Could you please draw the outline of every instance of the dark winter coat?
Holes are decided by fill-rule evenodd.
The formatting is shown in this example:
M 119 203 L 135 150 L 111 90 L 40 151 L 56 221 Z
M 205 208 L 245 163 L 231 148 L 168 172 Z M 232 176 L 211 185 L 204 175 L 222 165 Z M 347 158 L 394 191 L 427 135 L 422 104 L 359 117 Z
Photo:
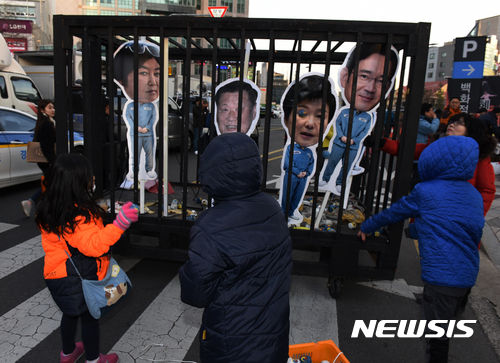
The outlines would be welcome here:
M 200 333 L 200 357 L 202 363 L 256 363 L 285 363 L 288 358 L 289 328 L 289 293 L 292 263 L 292 246 L 285 218 L 278 203 L 270 196 L 260 191 L 262 176 L 262 164 L 256 144 L 242 132 L 220 135 L 210 143 L 202 156 L 199 177 L 205 191 L 216 200 L 216 205 L 202 213 L 191 230 L 188 262 L 179 270 L 182 301 L 196 307 L 205 308 Z
M 45 174 L 49 168 L 50 164 L 54 162 L 56 158 L 55 148 L 56 140 L 55 125 L 48 116 L 42 116 L 41 122 L 42 122 L 40 129 L 38 134 L 34 135 L 33 141 L 37 141 L 40 142 L 40 146 L 43 154 L 49 162 L 47 163 L 37 163 L 38 166 L 42 171 Z
M 489 135 L 490 135 L 494 134 L 496 138 L 500 138 L 500 127 L 497 125 L 498 119 L 496 114 L 491 111 L 481 115 L 478 117 L 485 125 L 487 129 Z
M 415 222 L 412 226 L 412 238 L 418 238 L 423 281 L 433 285 L 466 288 L 474 286 L 479 268 L 478 246 L 481 238 L 484 224 L 483 209 L 483 201 L 480 193 L 467 181 L 473 177 L 479 154 L 479 147 L 474 139 L 462 136 L 448 136 L 440 139 L 427 146 L 420 156 L 418 169 L 421 180 L 409 195 L 400 199 L 389 208 L 365 221 L 360 227 L 362 232 L 369 234 L 384 226 L 398 222 L 411 217 L 415 217 Z

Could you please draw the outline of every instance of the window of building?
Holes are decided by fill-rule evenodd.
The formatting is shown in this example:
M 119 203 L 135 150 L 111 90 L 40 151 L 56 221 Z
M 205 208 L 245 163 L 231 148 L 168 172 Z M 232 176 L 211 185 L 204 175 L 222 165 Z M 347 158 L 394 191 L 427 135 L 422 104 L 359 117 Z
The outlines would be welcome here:
M 85 5 L 90 6 L 97 6 L 97 0 L 86 0 Z
M 427 78 L 432 78 L 433 76 L 433 72 L 430 72 L 427 74 Z
M 208 0 L 208 6 L 217 6 L 217 0 Z
M 241 14 L 245 13 L 245 0 L 237 0 L 237 13 L 241 13 Z
M 100 0 L 100 3 L 101 7 L 115 7 L 115 0 Z M 102 12 L 101 13 L 102 15 Z
M 232 13 L 233 11 L 233 0 L 221 0 L 221 6 L 226 6 L 228 7 L 227 12 L 228 12 Z
M 84 11 L 84 15 L 98 15 L 97 10 L 93 10 L 85 9 Z
M 118 0 L 118 8 L 128 9 L 132 9 L 133 8 L 133 4 L 132 0 Z
M 445 67 L 446 66 L 446 62 L 440 62 L 440 67 Z
M 442 77 L 446 76 L 445 75 L 445 72 L 439 72 L 439 76 Z
M 434 53 L 432 53 L 429 55 L 429 59 L 435 59 L 435 55 L 437 54 Z
M 100 13 L 100 15 L 104 15 L 109 16 L 109 15 L 113 16 L 116 15 L 115 11 L 101 10 Z
M 429 69 L 433 69 L 434 67 L 434 63 L 429 63 L 428 66 Z
M 442 52 L 441 55 L 443 58 L 447 56 L 447 52 Z
M 127 12 L 119 11 L 118 14 L 120 16 L 131 16 L 134 14 L 131 12 Z
M 197 10 L 201 10 L 201 0 L 197 0 L 196 7 Z

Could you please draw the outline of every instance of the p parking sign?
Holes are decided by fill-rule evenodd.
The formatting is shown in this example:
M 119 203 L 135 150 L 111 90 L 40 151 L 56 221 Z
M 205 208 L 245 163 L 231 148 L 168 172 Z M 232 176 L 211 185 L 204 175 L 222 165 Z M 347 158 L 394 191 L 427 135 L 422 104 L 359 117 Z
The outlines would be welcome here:
M 476 37 L 456 38 L 455 43 L 453 70 L 452 78 L 457 79 L 478 79 L 483 77 L 484 59 L 487 37 Z

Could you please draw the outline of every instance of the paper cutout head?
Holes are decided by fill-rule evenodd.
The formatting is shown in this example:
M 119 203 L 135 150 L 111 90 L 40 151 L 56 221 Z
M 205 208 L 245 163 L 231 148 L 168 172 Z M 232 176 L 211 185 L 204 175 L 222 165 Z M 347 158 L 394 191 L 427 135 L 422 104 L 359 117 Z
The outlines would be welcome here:
M 335 94 L 334 81 L 328 77 L 326 95 L 325 116 L 322 120 L 322 110 L 325 75 L 318 73 L 307 73 L 301 77 L 298 83 L 292 82 L 285 92 L 281 100 L 282 116 L 282 124 L 286 131 L 288 136 L 287 142 L 283 152 L 280 200 L 282 211 L 289 216 L 289 224 L 300 224 L 304 217 L 298 212 L 298 208 L 301 204 L 312 176 L 316 167 L 316 154 L 315 150 L 318 142 L 324 138 L 320 136 L 320 128 L 323 121 L 323 136 L 327 134 L 338 107 L 338 101 Z M 294 143 L 291 139 L 295 106 L 296 108 L 295 121 Z M 289 192 L 288 208 L 288 214 L 286 208 L 287 202 L 286 197 Z M 297 98 L 294 97 L 297 90 Z M 290 185 L 287 184 L 290 178 Z
M 298 86 L 298 93 L 297 100 L 294 99 L 295 95 L 295 80 L 291 83 L 285 92 L 281 102 L 282 114 L 282 123 L 287 133 L 289 139 L 292 135 L 293 115 L 294 105 L 297 104 L 297 111 L 295 129 L 295 142 L 301 146 L 308 147 L 317 144 L 319 139 L 321 114 L 322 108 L 324 74 L 314 73 L 304 74 L 299 81 Z M 323 135 L 327 135 L 328 129 L 327 125 L 332 121 L 334 113 L 337 108 L 337 100 L 335 96 L 333 79 L 329 78 L 326 99 L 325 115 L 323 127 Z
M 383 77 L 386 49 L 386 44 L 372 44 L 364 43 L 360 45 L 360 53 L 356 94 L 355 105 L 355 109 L 359 111 L 366 112 L 376 109 L 380 103 L 383 81 Z M 356 45 L 347 55 L 339 72 L 339 79 L 343 98 L 346 103 L 351 104 L 352 96 L 352 89 L 355 67 Z M 399 57 L 395 48 L 391 47 L 391 53 L 388 75 L 387 93 L 386 98 L 389 93 L 394 83 L 395 76 L 398 65 Z
M 222 83 L 216 88 L 215 99 L 215 124 L 218 135 L 233 132 L 237 132 L 238 120 L 238 106 L 240 86 L 240 78 L 232 78 Z M 261 94 L 260 89 L 250 80 L 243 78 L 242 99 L 241 126 L 241 132 L 245 133 L 249 135 L 253 132 L 260 116 L 259 109 Z
M 153 43 L 138 41 L 138 96 L 137 100 L 141 103 L 150 103 L 158 100 L 159 94 L 159 86 L 160 66 L 158 60 L 160 56 L 160 50 L 158 46 Z M 136 98 L 134 94 L 134 41 L 130 41 L 122 44 L 114 54 L 114 80 L 120 87 L 128 99 L 132 100 Z
M 133 40 L 122 44 L 114 54 L 114 80 L 128 99 L 124 106 L 123 117 L 128 131 L 127 136 L 129 152 L 129 171 L 127 175 L 127 180 L 134 180 L 134 134 L 137 133 L 139 157 L 139 180 L 153 180 L 158 177 L 155 171 L 156 161 L 155 157 L 156 145 L 156 126 L 158 119 L 157 105 L 159 96 L 159 84 L 160 68 L 158 60 L 161 51 L 158 46 L 149 42 L 139 41 L 137 45 L 138 68 L 134 70 L 134 63 L 135 45 Z M 134 95 L 134 79 L 137 71 L 138 80 L 137 89 L 138 95 Z M 134 119 L 137 111 L 138 120 Z

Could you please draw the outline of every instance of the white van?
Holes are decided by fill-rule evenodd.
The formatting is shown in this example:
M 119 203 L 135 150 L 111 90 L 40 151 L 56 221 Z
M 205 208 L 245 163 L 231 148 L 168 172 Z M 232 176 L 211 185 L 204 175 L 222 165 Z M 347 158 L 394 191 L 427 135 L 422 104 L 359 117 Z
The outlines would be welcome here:
M 0 106 L 11 108 L 30 114 L 36 117 L 37 113 L 36 106 L 41 97 L 40 93 L 34 83 L 26 74 L 22 67 L 14 60 L 6 43 L 2 35 L 0 33 Z

